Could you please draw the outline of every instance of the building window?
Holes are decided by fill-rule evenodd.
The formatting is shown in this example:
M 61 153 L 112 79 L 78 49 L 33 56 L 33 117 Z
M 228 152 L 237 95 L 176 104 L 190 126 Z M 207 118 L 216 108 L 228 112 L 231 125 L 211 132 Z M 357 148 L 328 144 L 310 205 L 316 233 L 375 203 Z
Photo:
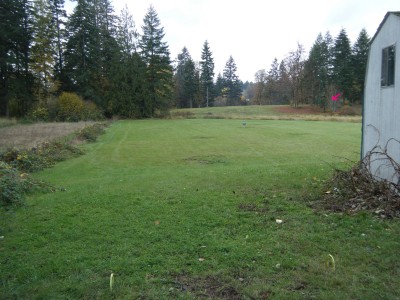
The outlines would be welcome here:
M 395 45 L 382 49 L 382 56 L 381 77 L 381 86 L 385 87 L 388 86 L 392 86 L 394 85 L 395 73 Z

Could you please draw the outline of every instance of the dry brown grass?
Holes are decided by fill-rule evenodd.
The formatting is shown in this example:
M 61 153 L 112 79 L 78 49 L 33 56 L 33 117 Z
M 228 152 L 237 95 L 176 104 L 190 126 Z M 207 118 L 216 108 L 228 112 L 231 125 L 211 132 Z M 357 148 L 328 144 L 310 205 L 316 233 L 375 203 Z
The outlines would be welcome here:
M 68 135 L 74 132 L 94 123 L 95 122 L 88 122 L 80 121 L 82 122 L 66 123 L 49 123 L 21 124 L 0 128 L 0 150 L 3 150 L 7 148 L 14 147 L 20 149 L 25 149 L 34 147 L 46 141 L 51 141 Z

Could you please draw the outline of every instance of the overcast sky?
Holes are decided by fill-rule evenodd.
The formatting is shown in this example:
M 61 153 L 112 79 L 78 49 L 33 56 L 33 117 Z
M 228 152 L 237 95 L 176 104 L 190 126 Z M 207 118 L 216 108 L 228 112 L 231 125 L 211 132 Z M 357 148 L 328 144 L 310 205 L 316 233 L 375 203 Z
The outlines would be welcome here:
M 112 0 L 117 16 L 126 4 L 135 21 L 137 30 L 141 32 L 142 21 L 150 5 L 154 6 L 165 32 L 165 40 L 169 46 L 171 59 L 175 59 L 185 45 L 195 61 L 199 61 L 204 41 L 208 40 L 215 61 L 215 75 L 222 71 L 230 55 L 234 58 L 237 66 L 237 74 L 242 81 L 254 81 L 254 74 L 261 69 L 269 70 L 271 64 L 275 56 L 280 62 L 290 51 L 297 49 L 297 43 L 301 43 L 308 53 L 319 32 L 323 34 L 329 30 L 334 39 L 342 28 L 346 29 L 352 44 L 363 27 L 372 38 L 387 11 L 400 11 L 400 0 L 332 0 L 328 1 L 320 0 L 247 0 L 243 1 L 227 0 Z M 69 13 L 74 5 L 67 0 L 66 7 Z

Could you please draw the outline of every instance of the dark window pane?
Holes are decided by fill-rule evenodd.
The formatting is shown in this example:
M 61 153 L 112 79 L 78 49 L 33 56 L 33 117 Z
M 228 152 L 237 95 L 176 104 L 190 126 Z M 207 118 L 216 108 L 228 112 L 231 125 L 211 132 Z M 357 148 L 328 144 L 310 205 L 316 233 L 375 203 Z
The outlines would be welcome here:
M 381 75 L 381 86 L 390 86 L 394 85 L 395 75 L 395 49 L 394 45 L 389 47 L 385 48 L 382 50 L 382 54 Z
M 388 64 L 387 66 L 388 54 L 388 49 L 386 48 L 382 50 L 382 57 L 381 74 L 381 86 L 387 86 L 387 73 Z
M 395 71 L 395 48 L 396 47 L 392 46 L 388 48 L 388 77 L 387 84 L 388 86 L 393 85 L 394 85 Z

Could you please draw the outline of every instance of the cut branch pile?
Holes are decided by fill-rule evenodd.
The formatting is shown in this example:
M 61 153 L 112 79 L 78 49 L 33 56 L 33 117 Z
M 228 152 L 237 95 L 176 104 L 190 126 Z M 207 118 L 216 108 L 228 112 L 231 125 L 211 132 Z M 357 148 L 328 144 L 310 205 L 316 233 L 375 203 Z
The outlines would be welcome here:
M 388 143 L 383 149 L 379 146 L 375 146 L 364 158 L 349 170 L 341 170 L 335 169 L 334 173 L 331 179 L 327 181 L 322 199 L 316 203 L 319 207 L 321 204 L 323 208 L 338 212 L 356 213 L 362 211 L 369 211 L 383 218 L 400 218 L 400 185 L 398 180 L 400 177 L 400 166 L 388 153 L 387 149 Z M 381 166 L 389 167 L 393 172 L 392 181 L 386 180 L 371 173 L 371 164 L 379 162 Z M 395 141 L 400 144 L 397 140 L 392 139 L 387 143 Z

